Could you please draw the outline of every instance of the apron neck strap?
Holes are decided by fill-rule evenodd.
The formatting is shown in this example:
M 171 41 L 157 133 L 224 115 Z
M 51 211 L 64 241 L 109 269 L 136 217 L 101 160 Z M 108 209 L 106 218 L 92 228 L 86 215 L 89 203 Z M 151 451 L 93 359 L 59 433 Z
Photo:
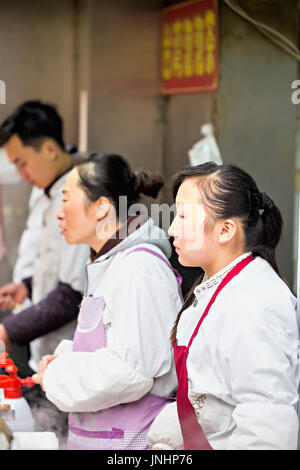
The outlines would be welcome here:
M 208 304 L 197 325 L 189 342 L 187 347 L 187 351 L 188 351 L 195 337 L 196 336 L 201 325 L 208 313 L 210 309 L 216 298 L 221 291 L 230 281 L 232 279 L 242 271 L 250 262 L 254 260 L 254 258 L 252 254 L 240 261 L 224 278 L 221 282 Z

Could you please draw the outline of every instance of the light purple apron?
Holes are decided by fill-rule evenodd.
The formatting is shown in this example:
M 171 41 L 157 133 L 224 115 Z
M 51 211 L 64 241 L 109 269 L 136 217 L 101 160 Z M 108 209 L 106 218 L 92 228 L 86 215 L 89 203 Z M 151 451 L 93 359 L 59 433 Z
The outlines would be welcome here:
M 154 395 L 149 393 L 137 401 L 119 405 L 96 412 L 70 413 L 69 420 L 68 450 L 75 450 L 144 450 L 149 449 L 147 438 L 147 432 L 156 415 L 173 399 Z M 103 323 L 103 315 L 106 305 L 103 297 L 83 297 L 78 320 L 78 325 L 74 336 L 73 351 L 90 352 L 106 347 L 106 335 Z M 141 247 L 133 250 L 129 254 L 136 251 L 145 251 L 157 257 L 167 264 L 174 273 L 178 282 L 181 295 L 181 278 L 177 271 L 159 254 L 149 249 Z

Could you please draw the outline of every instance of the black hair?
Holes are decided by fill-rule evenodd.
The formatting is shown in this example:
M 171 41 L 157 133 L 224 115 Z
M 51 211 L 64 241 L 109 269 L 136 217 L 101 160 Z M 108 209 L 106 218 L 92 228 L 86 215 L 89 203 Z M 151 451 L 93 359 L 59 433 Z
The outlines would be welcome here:
M 245 250 L 252 252 L 254 256 L 259 256 L 267 261 L 281 278 L 276 259 L 275 249 L 279 242 L 281 235 L 283 223 L 281 213 L 270 197 L 259 191 L 253 178 L 243 170 L 233 165 L 219 165 L 209 162 L 204 164 L 192 167 L 186 167 L 173 178 L 173 193 L 174 201 L 181 184 L 188 179 L 194 179 L 201 189 L 203 196 L 203 203 L 212 219 L 223 219 L 238 217 L 242 223 L 245 240 Z M 171 341 L 175 339 L 178 322 L 182 312 L 192 304 L 194 299 L 194 289 L 203 279 L 202 273 L 188 294 L 180 311 L 171 334 Z
M 19 106 L 2 124 L 0 128 L 0 146 L 3 146 L 15 133 L 19 137 L 24 145 L 31 146 L 37 150 L 39 150 L 41 145 L 45 138 L 52 138 L 64 151 L 65 147 L 63 139 L 63 122 L 56 109 L 54 106 L 37 101 L 27 101 Z
M 124 157 L 114 154 L 92 154 L 86 159 L 79 160 L 76 165 L 79 176 L 79 184 L 86 194 L 88 201 L 93 202 L 97 200 L 102 196 L 106 197 L 114 204 L 118 218 L 120 215 L 119 196 L 127 196 L 127 201 L 126 214 L 131 205 L 138 202 L 141 194 L 156 198 L 164 183 L 160 175 L 154 174 L 141 170 L 135 173 L 131 169 L 129 164 Z

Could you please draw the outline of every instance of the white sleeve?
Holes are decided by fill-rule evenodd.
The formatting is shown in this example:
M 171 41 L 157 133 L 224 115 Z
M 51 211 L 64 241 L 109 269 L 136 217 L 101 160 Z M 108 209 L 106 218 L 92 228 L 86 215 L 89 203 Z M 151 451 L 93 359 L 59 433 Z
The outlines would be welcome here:
M 298 428 L 298 417 L 294 408 L 289 405 L 266 403 L 246 403 L 237 405 L 232 416 L 237 426 L 236 430 L 231 437 L 228 446 L 228 450 L 297 450 Z
M 102 348 L 94 352 L 79 352 L 65 353 L 54 359 L 48 366 L 44 375 L 43 383 L 46 391 L 47 398 L 52 402 L 61 410 L 67 412 L 92 412 L 108 408 L 122 403 L 126 403 L 140 399 L 143 396 L 152 388 L 153 380 L 149 378 L 144 377 L 135 370 L 129 367 L 128 364 L 106 348 Z
M 116 352 L 127 364 L 147 377 L 156 378 L 168 373 L 173 366 L 173 353 L 170 340 L 171 330 L 181 306 L 181 302 L 177 286 L 173 291 L 164 280 L 156 276 L 145 275 L 145 270 L 132 273 L 112 290 L 108 307 L 111 326 L 107 331 L 108 348 Z
M 89 258 L 90 252 L 90 248 L 86 245 L 81 244 L 75 245 L 68 245 L 62 236 L 60 242 L 60 247 L 59 270 L 58 277 L 60 282 L 67 284 L 72 287 L 75 291 L 83 292 L 85 287 L 86 281 L 86 264 Z
M 281 331 L 266 325 L 252 323 L 246 319 L 241 328 L 236 328 L 232 351 L 227 360 L 227 370 L 232 391 L 232 398 L 237 404 L 232 415 L 236 426 L 228 442 L 228 450 L 297 449 L 298 419 L 295 409 L 298 398 L 298 383 L 296 369 L 292 356 L 293 340 Z
M 54 352 L 53 355 L 59 355 L 67 353 L 71 353 L 73 349 L 73 341 L 64 339 L 59 343 Z
M 148 441 L 154 451 L 156 449 L 173 450 L 179 450 L 184 449 L 183 439 L 177 411 L 177 405 L 176 401 L 165 406 L 161 412 L 157 415 L 152 424 L 147 435 Z
M 18 256 L 14 268 L 12 277 L 14 282 L 18 283 L 25 279 L 33 276 L 34 268 L 34 264 L 41 236 L 43 216 L 45 209 L 45 200 L 44 191 L 33 187 L 29 203 L 29 212 L 25 228 L 21 237 L 18 249 Z

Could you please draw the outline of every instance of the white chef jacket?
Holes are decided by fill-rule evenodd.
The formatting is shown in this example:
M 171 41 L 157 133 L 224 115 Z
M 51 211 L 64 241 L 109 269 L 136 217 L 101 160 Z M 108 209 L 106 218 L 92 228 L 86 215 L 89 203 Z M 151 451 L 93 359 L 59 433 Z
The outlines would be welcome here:
M 257 257 L 226 285 L 218 296 L 201 326 L 190 348 L 187 360 L 187 367 L 189 386 L 189 398 L 195 410 L 196 415 L 212 448 L 217 450 L 250 449 L 297 449 L 298 419 L 296 410 L 298 399 L 299 371 L 297 352 L 299 338 L 295 306 L 295 298 L 287 286 L 264 259 Z M 187 345 L 196 326 L 209 301 L 223 278 L 230 269 L 250 253 L 246 253 L 214 276 L 195 287 L 195 304 L 184 311 L 178 324 L 177 345 Z M 183 449 L 183 442 L 177 414 L 176 404 L 174 403 L 165 408 L 152 424 L 148 438 L 152 446 L 168 449 Z
M 46 207 L 44 190 L 34 187 L 31 193 L 28 205 L 28 215 L 25 228 L 22 234 L 18 250 L 18 255 L 13 272 L 13 282 L 18 283 L 24 279 L 32 277 L 34 268 L 34 261 L 37 254 L 42 228 L 43 216 Z
M 28 215 L 25 228 L 22 234 L 18 249 L 18 256 L 14 267 L 12 279 L 14 283 L 19 283 L 23 280 L 33 276 L 35 259 L 37 254 L 42 230 L 44 212 L 46 208 L 46 200 L 44 190 L 34 187 L 31 193 L 28 206 Z M 28 298 L 23 301 L 22 306 L 19 306 L 13 310 L 13 313 L 18 313 L 32 304 L 31 300 Z
M 43 382 L 46 392 L 47 398 L 63 411 L 73 412 L 98 411 L 120 404 L 138 400 L 148 392 L 165 397 L 176 391 L 177 383 L 170 340 L 171 329 L 182 304 L 177 281 L 175 275 L 165 263 L 153 255 L 142 251 L 129 253 L 137 247 L 144 247 L 152 250 L 167 260 L 171 255 L 171 245 L 164 232 L 153 224 L 154 220 L 150 219 L 128 236 L 112 249 L 87 266 L 88 281 L 86 295 L 99 296 L 104 297 L 106 307 L 103 313 L 103 321 L 106 334 L 107 346 L 94 352 L 71 352 L 72 343 L 63 343 L 63 354 L 61 344 L 55 353 L 60 353 L 58 358 L 51 362 L 45 372 Z
M 46 207 L 44 212 L 43 227 L 37 254 L 34 265 L 34 273 L 32 281 L 32 300 L 33 304 L 37 304 L 56 288 L 59 282 L 67 284 L 77 291 L 83 292 L 85 283 L 85 266 L 86 262 L 89 257 L 89 248 L 85 245 L 69 245 L 60 233 L 59 222 L 55 217 L 62 200 L 62 192 L 68 172 L 57 180 L 50 189 L 49 194 L 49 198 L 45 193 L 44 198 Z M 38 363 L 43 355 L 51 354 L 62 339 L 72 339 L 76 325 L 76 321 L 73 321 L 54 331 L 34 340 L 30 344 L 31 356 L 29 364 L 33 370 L 37 370 Z

